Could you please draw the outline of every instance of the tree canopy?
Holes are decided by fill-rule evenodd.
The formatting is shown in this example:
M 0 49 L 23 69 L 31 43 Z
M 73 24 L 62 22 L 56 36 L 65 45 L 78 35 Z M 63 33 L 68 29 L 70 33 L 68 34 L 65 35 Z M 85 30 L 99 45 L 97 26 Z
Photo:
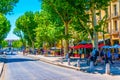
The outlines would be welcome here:
M 10 27 L 11 27 L 10 23 L 4 15 L 0 14 L 0 42 L 6 38 L 9 31 L 10 31 Z
M 34 19 L 34 13 L 30 11 L 28 12 L 27 12 L 23 15 L 19 17 L 16 21 L 16 27 L 20 30 L 21 30 L 24 35 L 24 37 L 27 41 L 29 45 L 34 47 L 35 35 L 35 31 L 34 30 L 37 26 L 37 24 Z
M 18 18 L 16 22 L 16 31 L 15 29 L 14 33 L 19 36 L 21 35 L 17 34 L 21 31 L 24 36 L 23 36 L 27 41 L 31 45 L 35 44 L 34 43 L 38 45 L 44 43 L 44 42 L 49 43 L 55 43 L 55 41 L 62 40 L 64 40 L 64 53 L 66 54 L 68 50 L 68 44 L 70 39 L 77 38 L 76 41 L 86 40 L 90 39 L 96 43 L 97 43 L 98 36 L 98 32 L 99 32 L 103 31 L 101 29 L 102 25 L 105 21 L 105 18 L 106 16 L 97 21 L 98 16 L 99 18 L 100 12 L 101 10 L 105 10 L 108 6 L 111 0 L 74 0 L 76 1 L 70 0 L 43 0 L 42 3 L 42 11 L 33 13 L 34 12 L 27 12 L 23 15 Z
M 0 13 L 5 14 L 9 13 L 9 14 L 13 13 L 13 9 L 16 4 L 19 0 L 0 0 Z

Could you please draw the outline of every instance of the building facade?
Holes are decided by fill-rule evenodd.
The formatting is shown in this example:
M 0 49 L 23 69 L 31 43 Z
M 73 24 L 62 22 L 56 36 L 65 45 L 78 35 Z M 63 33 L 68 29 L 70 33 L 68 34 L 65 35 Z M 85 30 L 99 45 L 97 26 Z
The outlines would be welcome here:
M 116 44 L 120 44 L 120 0 L 114 0 L 110 2 L 110 6 L 108 6 L 108 8 L 107 12 L 103 11 L 101 11 L 101 15 L 100 18 L 103 18 L 105 14 L 108 14 L 107 18 L 108 17 L 106 21 L 106 29 L 103 29 L 108 33 L 104 34 L 105 40 L 109 40 L 110 44 L 112 45 Z M 99 40 L 103 39 L 103 38 L 102 34 L 104 33 L 99 33 L 99 38 L 98 36 Z

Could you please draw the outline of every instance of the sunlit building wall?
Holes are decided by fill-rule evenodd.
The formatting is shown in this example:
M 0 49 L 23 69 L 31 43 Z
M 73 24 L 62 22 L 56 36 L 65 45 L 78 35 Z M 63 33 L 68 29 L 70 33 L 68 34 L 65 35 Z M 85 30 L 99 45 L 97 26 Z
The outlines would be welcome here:
M 105 40 L 108 40 L 108 38 L 111 44 L 112 45 L 116 44 L 120 44 L 120 0 L 112 0 L 114 1 L 110 2 L 110 6 L 109 6 L 107 11 L 105 12 L 106 11 L 101 11 L 101 13 L 99 17 L 97 17 L 98 20 L 102 19 L 105 15 L 106 14 L 108 14 L 106 21 L 106 25 L 104 25 L 105 28 L 105 26 L 107 27 L 103 30 L 107 32 L 105 35 L 104 33 Z M 98 36 L 99 36 L 99 40 L 103 40 L 103 34 L 102 36 L 103 33 L 100 32 Z

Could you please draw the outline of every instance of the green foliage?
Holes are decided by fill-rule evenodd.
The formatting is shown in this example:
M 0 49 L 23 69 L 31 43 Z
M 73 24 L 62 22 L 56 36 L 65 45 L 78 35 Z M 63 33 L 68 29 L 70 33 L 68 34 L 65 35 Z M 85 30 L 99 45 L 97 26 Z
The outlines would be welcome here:
M 12 42 L 12 47 L 17 48 L 19 48 L 23 45 L 22 44 L 21 40 L 16 40 Z
M 10 23 L 4 15 L 0 14 L 0 42 L 6 38 L 9 31 L 10 31 L 10 27 L 11 27 Z
M 8 47 L 8 42 L 5 40 L 4 39 L 1 43 L 1 45 L 3 48 Z
M 36 34 L 36 40 L 38 42 L 36 44 L 40 43 L 38 44 L 40 44 L 44 43 L 42 42 L 54 43 L 55 39 L 55 27 L 51 22 L 49 19 L 49 16 L 51 16 L 44 11 L 39 12 L 41 13 L 37 12 L 35 14 L 35 18 L 33 19 L 37 22 L 38 26 L 35 30 Z
M 20 38 L 23 37 L 23 33 L 20 29 L 16 27 L 15 29 L 14 27 L 13 33 Z
M 60 18 L 63 23 L 65 22 L 69 22 L 73 16 L 71 13 L 73 13 L 73 9 L 72 9 L 70 4 L 69 6 L 69 3 L 64 0 L 43 0 L 43 2 L 42 6 L 43 10 L 44 10 L 51 14 L 52 16 L 53 18 L 54 16 L 53 20 L 57 20 L 55 19 L 59 20 L 58 18 Z M 55 18 L 55 17 L 56 17 L 57 18 Z
M 103 32 L 103 30 L 101 30 L 101 28 L 105 22 L 105 18 L 102 19 L 97 25 L 98 26 L 92 26 L 92 25 L 94 21 L 95 20 L 92 20 L 90 16 L 92 16 L 93 12 L 91 11 L 94 9 L 99 11 L 100 10 L 105 10 L 108 6 L 111 0 L 74 0 L 76 1 L 71 0 L 67 0 L 67 1 L 74 9 L 75 14 L 73 15 L 75 15 L 73 20 L 72 25 L 76 31 L 77 30 L 79 32 L 86 33 L 87 31 L 87 34 L 93 38 L 93 35 L 94 31 L 99 32 Z M 95 12 L 97 15 L 100 14 L 99 12 L 97 13 Z
M 15 29 L 14 27 L 13 33 L 20 38 L 21 41 L 24 46 L 26 46 L 24 35 L 25 34 L 21 31 L 23 30 L 20 30 L 20 29 L 16 27 Z
M 0 0 L 0 13 L 5 14 L 9 13 L 10 15 L 12 12 L 14 11 L 12 11 L 15 5 L 19 0 Z
M 16 27 L 18 27 L 14 30 L 14 34 L 15 34 L 20 37 L 22 35 L 29 45 L 32 45 L 33 42 L 35 42 L 35 46 L 40 47 L 38 46 L 43 44 L 42 43 L 46 42 L 50 44 L 51 43 L 53 44 L 58 41 L 64 38 L 65 39 L 67 40 L 73 36 L 74 34 L 71 33 L 76 32 L 77 32 L 78 38 L 77 40 L 87 40 L 89 35 L 90 36 L 93 38 L 93 35 L 94 31 L 101 32 L 102 32 L 101 27 L 104 23 L 105 21 L 104 17 L 99 23 L 98 21 L 98 25 L 94 26 L 91 27 L 94 21 L 91 19 L 92 13 L 93 15 L 92 11 L 93 9 L 98 10 L 102 10 L 106 9 L 109 4 L 109 2 L 112 0 L 43 0 L 42 3 L 42 10 L 43 11 L 34 13 L 32 12 L 27 12 L 23 15 L 18 18 L 16 22 Z M 98 11 L 97 15 L 101 14 Z
M 24 35 L 24 38 L 29 42 L 27 43 L 31 45 L 29 46 L 34 46 L 35 37 L 35 33 L 34 29 L 38 26 L 34 19 L 34 17 L 35 17 L 33 12 L 29 11 L 30 12 L 27 12 L 23 15 L 19 17 L 16 21 L 16 27 L 22 31 Z

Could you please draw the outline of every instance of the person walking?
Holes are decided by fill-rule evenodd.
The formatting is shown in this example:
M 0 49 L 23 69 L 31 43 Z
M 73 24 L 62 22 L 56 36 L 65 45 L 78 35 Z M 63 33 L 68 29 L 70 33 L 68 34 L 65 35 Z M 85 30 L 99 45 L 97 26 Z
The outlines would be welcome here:
M 93 61 L 94 65 L 97 65 L 97 61 L 96 63 L 97 58 L 99 55 L 99 51 L 95 48 L 93 48 L 93 51 L 92 51 L 90 60 Z
M 108 49 L 108 60 L 113 64 L 114 64 L 112 60 L 112 56 L 111 51 L 112 50 Z
M 104 55 L 105 55 L 105 62 L 106 64 L 110 62 L 109 61 L 113 64 L 114 64 L 112 60 L 112 56 L 110 50 L 111 49 L 106 49 L 106 51 Z

